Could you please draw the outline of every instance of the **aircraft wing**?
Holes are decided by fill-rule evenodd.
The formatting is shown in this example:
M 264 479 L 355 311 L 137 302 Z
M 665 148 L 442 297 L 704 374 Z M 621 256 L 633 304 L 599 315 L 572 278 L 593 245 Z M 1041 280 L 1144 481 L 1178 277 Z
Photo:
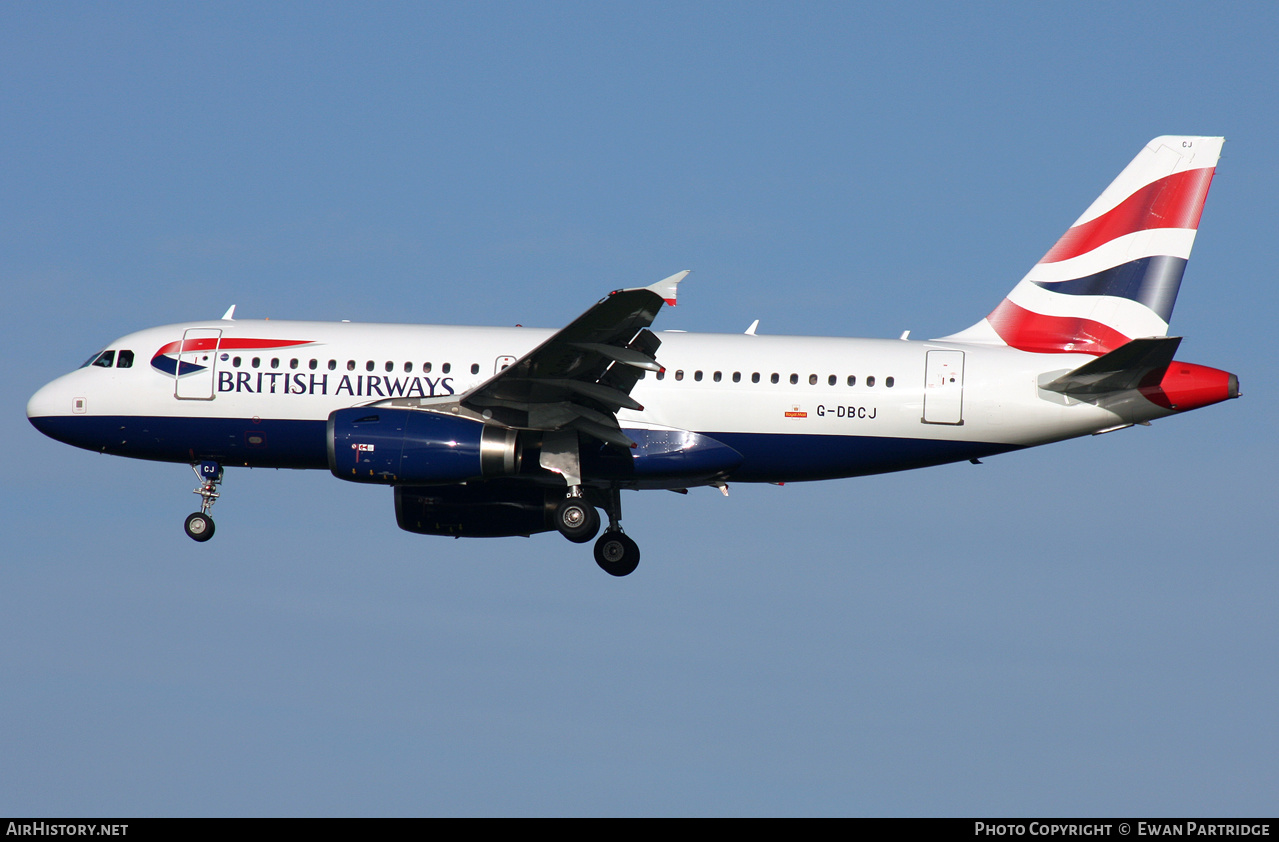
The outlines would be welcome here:
M 564 328 L 506 368 L 456 398 L 460 405 L 500 424 L 517 429 L 574 430 L 612 444 L 630 448 L 636 445 L 620 431 L 615 413 L 621 408 L 643 409 L 629 394 L 644 371 L 661 371 L 654 357 L 661 341 L 649 328 L 664 303 L 675 304 L 678 283 L 689 273 L 684 271 L 644 288 L 621 289 L 609 294 Z

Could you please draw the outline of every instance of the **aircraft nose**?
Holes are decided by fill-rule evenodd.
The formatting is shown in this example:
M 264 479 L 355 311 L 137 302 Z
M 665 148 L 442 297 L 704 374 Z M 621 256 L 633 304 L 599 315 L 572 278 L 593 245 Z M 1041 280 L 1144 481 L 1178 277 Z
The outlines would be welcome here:
M 46 435 L 57 438 L 52 432 L 52 428 L 58 416 L 72 415 L 74 409 L 73 405 L 74 399 L 69 397 L 60 378 L 45 385 L 32 395 L 27 404 L 26 413 L 31 424 L 38 430 Z

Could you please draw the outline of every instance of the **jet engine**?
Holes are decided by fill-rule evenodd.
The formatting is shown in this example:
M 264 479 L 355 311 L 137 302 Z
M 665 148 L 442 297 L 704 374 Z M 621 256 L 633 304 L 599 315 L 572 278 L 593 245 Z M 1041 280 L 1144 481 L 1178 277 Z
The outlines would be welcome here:
M 553 516 L 556 505 L 562 496 L 536 486 L 500 481 L 495 482 L 435 487 L 395 487 L 395 505 L 397 522 L 401 529 L 420 534 L 462 537 L 498 537 L 525 536 L 553 529 Z
M 327 429 L 328 463 L 332 473 L 339 478 L 355 482 L 395 485 L 432 485 L 511 475 L 520 471 L 521 451 L 517 432 L 468 419 L 426 411 L 395 408 L 356 407 L 337 410 L 329 415 Z

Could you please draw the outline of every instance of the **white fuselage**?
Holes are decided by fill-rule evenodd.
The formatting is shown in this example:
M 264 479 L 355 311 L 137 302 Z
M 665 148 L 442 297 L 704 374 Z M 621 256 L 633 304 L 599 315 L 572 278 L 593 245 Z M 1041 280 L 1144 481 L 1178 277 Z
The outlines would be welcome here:
M 622 429 L 673 429 L 707 434 L 740 451 L 745 459 L 730 479 L 775 482 L 859 475 L 948 462 L 1059 440 L 1171 414 L 1167 409 L 1142 400 L 1115 411 L 1039 389 L 1045 374 L 1061 374 L 1093 358 L 1082 354 L 1033 354 L 1005 347 L 946 342 L 659 332 L 662 374 L 647 373 L 630 394 L 645 408 L 617 412 Z M 234 320 L 214 320 L 154 328 L 127 335 L 108 346 L 115 353 L 112 366 L 89 364 L 50 383 L 31 398 L 27 411 L 34 424 L 53 437 L 81 447 L 125 456 L 186 462 L 215 457 L 227 465 L 326 467 L 323 425 L 332 411 L 391 398 L 461 395 L 553 335 L 544 329 Z M 181 351 L 183 338 L 204 337 L 203 351 Z M 124 351 L 132 352 L 130 366 L 120 367 Z

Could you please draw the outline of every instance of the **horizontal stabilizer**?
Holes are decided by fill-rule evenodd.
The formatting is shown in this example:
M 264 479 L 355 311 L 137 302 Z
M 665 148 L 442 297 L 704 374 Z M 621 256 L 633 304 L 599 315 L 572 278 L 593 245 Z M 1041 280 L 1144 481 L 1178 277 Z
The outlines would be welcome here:
M 1073 396 L 1087 395 L 1092 396 L 1135 389 L 1149 377 L 1157 383 L 1172 362 L 1182 337 L 1148 337 L 1133 340 L 1106 354 L 1046 384 L 1041 384 L 1041 388 Z

